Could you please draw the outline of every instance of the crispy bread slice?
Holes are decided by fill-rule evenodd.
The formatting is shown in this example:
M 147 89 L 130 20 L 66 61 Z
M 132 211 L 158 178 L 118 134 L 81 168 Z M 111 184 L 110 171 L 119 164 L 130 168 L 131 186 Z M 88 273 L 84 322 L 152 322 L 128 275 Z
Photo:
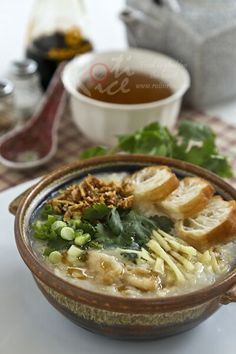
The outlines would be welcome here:
M 165 166 L 152 166 L 143 169 L 132 175 L 129 179 L 133 186 L 134 190 L 134 195 L 136 199 L 143 199 L 146 201 L 158 202 L 164 199 L 173 191 L 177 188 L 179 184 L 179 180 L 169 167 Z
M 172 218 L 178 220 L 193 216 L 203 209 L 208 203 L 210 199 L 214 193 L 214 189 L 212 185 L 204 179 L 197 177 L 186 177 L 180 181 L 179 187 L 168 196 L 165 200 L 160 203 L 159 208 L 165 213 Z
M 219 196 L 215 196 L 210 201 L 206 208 L 205 208 L 193 218 L 189 218 L 185 220 L 182 220 L 176 223 L 176 232 L 178 236 L 200 251 L 204 251 L 213 246 L 220 244 L 229 242 L 231 240 L 236 239 L 236 201 L 225 201 Z

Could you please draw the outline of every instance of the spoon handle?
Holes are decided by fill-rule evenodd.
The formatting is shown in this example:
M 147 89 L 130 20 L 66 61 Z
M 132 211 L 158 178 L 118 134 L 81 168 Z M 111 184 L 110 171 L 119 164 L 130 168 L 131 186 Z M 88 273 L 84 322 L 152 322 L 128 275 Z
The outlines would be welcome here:
M 61 74 L 66 64 L 67 63 L 63 62 L 58 67 L 46 92 L 45 96 L 42 101 L 39 108 L 32 118 L 33 121 L 38 121 L 39 125 L 47 125 L 47 128 L 52 128 L 55 120 L 57 120 L 58 115 L 58 111 L 61 111 L 61 108 L 65 106 L 65 102 L 66 94 L 63 84 L 61 80 Z
M 14 130 L 5 135 L 0 141 L 0 162 L 8 167 L 16 169 L 27 169 L 40 166 L 49 161 L 55 153 L 57 149 L 57 132 L 60 118 L 65 108 L 67 95 L 61 80 L 61 73 L 66 63 L 62 63 L 58 68 L 40 105 L 36 112 L 33 116 L 25 125 Z

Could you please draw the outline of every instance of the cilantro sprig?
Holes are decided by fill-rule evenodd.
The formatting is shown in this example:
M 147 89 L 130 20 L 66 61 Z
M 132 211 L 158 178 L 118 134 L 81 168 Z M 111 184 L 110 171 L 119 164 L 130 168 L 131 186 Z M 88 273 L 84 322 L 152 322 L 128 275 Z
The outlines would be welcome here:
M 111 208 L 103 204 L 95 204 L 89 208 L 85 209 L 80 219 L 72 219 L 68 221 L 62 221 L 62 215 L 58 215 L 53 212 L 48 204 L 45 204 L 41 212 L 40 218 L 32 224 L 32 231 L 35 238 L 45 241 L 47 246 L 44 252 L 44 256 L 48 256 L 51 252 L 56 251 L 67 250 L 73 245 L 78 246 L 78 240 L 80 246 L 83 250 L 90 249 L 95 249 L 111 247 L 130 248 L 128 249 L 138 250 L 148 242 L 153 230 L 160 228 L 168 233 L 173 226 L 173 222 L 169 218 L 162 216 L 157 216 L 149 218 L 143 215 L 137 211 L 132 209 L 125 209 Z M 74 237 L 65 238 L 63 229 L 70 232 Z
M 96 231 L 93 234 L 93 240 L 105 247 L 117 247 L 133 249 L 139 249 L 147 243 L 153 230 L 161 227 L 164 231 L 169 232 L 173 226 L 173 222 L 169 218 L 162 216 L 146 217 L 135 210 L 127 210 L 107 207 L 103 204 L 95 204 L 95 205 L 85 210 L 82 216 L 82 221 L 85 217 L 87 223 Z M 106 208 L 107 212 L 104 212 Z
M 118 137 L 117 144 L 111 149 L 104 146 L 98 146 L 90 148 L 82 152 L 81 158 L 85 159 L 97 156 L 103 156 L 113 154 L 120 152 L 124 152 L 133 154 L 138 153 L 146 154 L 155 156 L 156 155 L 170 157 L 189 162 L 210 170 L 222 177 L 229 178 L 233 176 L 233 172 L 227 157 L 222 155 L 219 151 L 216 144 L 216 136 L 212 129 L 207 125 L 189 121 L 182 121 L 179 126 L 177 131 L 174 135 L 165 127 L 162 126 L 158 123 L 152 123 L 146 126 L 146 127 L 131 134 L 123 135 Z

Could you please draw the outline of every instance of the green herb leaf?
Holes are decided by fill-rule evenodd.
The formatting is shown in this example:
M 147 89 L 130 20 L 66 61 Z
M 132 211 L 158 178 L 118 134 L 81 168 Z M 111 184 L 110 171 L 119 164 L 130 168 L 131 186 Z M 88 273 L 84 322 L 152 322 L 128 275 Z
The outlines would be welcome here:
M 79 226 L 79 229 L 83 231 L 84 233 L 88 233 L 92 236 L 94 235 L 96 231 L 95 227 L 91 224 L 86 222 L 81 222 Z
M 113 233 L 108 226 L 109 225 L 98 223 L 96 226 L 95 240 L 100 244 L 101 244 L 105 247 L 109 247 L 115 245 L 116 243 L 114 239 L 114 235 Z
M 98 249 L 102 249 L 103 248 L 102 244 L 101 244 L 96 241 L 93 240 L 91 241 L 90 242 L 86 244 L 86 248 Z
M 113 232 L 116 235 L 120 235 L 123 231 L 123 227 L 120 216 L 116 208 L 112 208 L 112 209 L 109 216 L 108 217 L 108 224 L 110 228 Z
M 200 123 L 185 120 L 180 122 L 179 126 L 178 135 L 179 136 L 183 137 L 184 139 L 188 141 L 192 140 L 199 141 L 211 140 L 214 141 L 216 136 L 212 129 L 208 126 L 201 123 Z
M 57 236 L 56 232 L 51 230 L 51 226 L 50 222 L 39 220 L 32 224 L 32 227 L 33 235 L 36 239 L 47 240 L 53 240 L 57 238 Z
M 41 214 L 40 212 L 42 218 L 47 219 L 49 214 L 53 214 L 53 208 L 51 204 L 45 203 L 47 204 L 44 204 L 41 210 Z
M 233 173 L 232 169 L 227 158 L 221 155 L 218 150 L 216 144 L 216 136 L 212 129 L 208 126 L 200 123 L 189 121 L 182 121 L 176 134 L 172 135 L 168 129 L 155 122 L 148 125 L 142 129 L 130 134 L 119 136 L 117 144 L 111 150 L 100 146 L 87 150 L 82 154 L 83 158 L 86 158 L 94 156 L 100 156 L 119 152 L 138 153 L 171 157 L 198 165 L 208 169 L 223 177 L 232 177 Z
M 73 241 L 67 241 L 59 237 L 58 238 L 53 240 L 49 240 L 47 243 L 47 248 L 51 250 L 51 252 L 54 251 L 65 250 L 69 249 L 72 244 L 73 246 Z
M 154 222 L 155 226 L 155 229 L 159 228 L 160 229 L 168 233 L 172 230 L 174 226 L 174 222 L 169 218 L 165 216 L 155 216 L 150 219 Z
M 108 151 L 108 148 L 103 146 L 94 146 L 96 147 L 92 147 L 85 150 L 80 154 L 80 158 L 83 159 L 87 159 L 92 157 L 101 156 L 107 155 Z
M 231 167 L 229 163 L 227 158 L 219 155 L 212 155 L 207 159 L 205 160 L 203 165 L 202 166 L 221 176 L 225 178 L 230 178 L 234 175 Z
M 140 130 L 130 135 L 120 136 L 118 139 L 118 148 L 123 151 L 131 153 L 144 153 L 152 155 L 157 155 L 166 156 L 172 154 L 172 137 L 168 130 L 164 127 L 163 127 L 158 123 L 152 123 L 144 128 L 143 130 Z
M 100 220 L 102 219 L 110 213 L 111 209 L 104 204 L 94 204 L 93 206 L 88 208 L 84 210 L 82 217 L 84 219 L 91 222 L 96 220 Z
M 184 139 L 184 141 L 174 149 L 174 157 L 200 166 L 210 170 L 223 177 L 227 177 L 229 178 L 233 176 L 233 172 L 227 158 L 219 154 L 217 148 L 215 144 L 215 134 L 210 127 L 202 124 L 187 121 L 183 121 L 180 125 L 178 135 Z M 193 146 L 189 148 L 189 144 L 193 143 Z M 194 145 L 195 141 L 199 144 Z

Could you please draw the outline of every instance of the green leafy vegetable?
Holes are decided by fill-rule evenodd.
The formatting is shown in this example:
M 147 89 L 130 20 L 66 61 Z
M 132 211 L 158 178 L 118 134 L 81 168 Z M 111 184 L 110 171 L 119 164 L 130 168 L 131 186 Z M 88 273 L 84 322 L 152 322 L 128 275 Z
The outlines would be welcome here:
M 120 216 L 116 208 L 113 208 L 110 213 L 109 217 L 108 218 L 108 224 L 110 228 L 116 236 L 122 233 L 124 229 L 123 226 Z
M 91 222 L 95 220 L 100 220 L 102 219 L 109 214 L 111 209 L 109 208 L 104 204 L 94 204 L 93 206 L 88 208 L 84 210 L 82 217 L 86 220 Z
M 44 255 L 48 255 L 52 252 L 54 251 L 65 250 L 69 249 L 72 244 L 73 246 L 73 241 L 69 241 L 63 240 L 64 239 L 57 237 L 59 238 L 57 238 L 53 240 L 48 240 L 47 243 L 47 247 L 44 252 Z
M 183 137 L 187 142 L 191 140 L 200 141 L 205 141 L 210 139 L 210 140 L 214 141 L 216 136 L 215 135 L 215 134 L 210 127 L 201 123 L 198 123 L 185 120 L 180 123 L 179 128 L 178 135 Z
M 173 226 L 173 222 L 169 218 L 165 217 L 155 217 L 149 218 L 142 215 L 138 212 L 134 210 L 117 210 L 116 208 L 112 208 L 102 223 L 98 220 L 95 227 L 96 231 L 94 235 L 94 239 L 105 247 L 117 246 L 119 247 L 132 249 L 136 250 L 139 249 L 147 243 L 151 234 L 153 230 L 161 227 L 166 232 L 170 230 Z M 96 223 L 96 220 L 93 220 L 93 223 Z
M 32 228 L 34 238 L 46 241 L 46 248 L 44 252 L 44 256 L 48 256 L 55 251 L 68 250 L 73 244 L 85 250 L 90 248 L 99 249 L 109 247 L 119 247 L 124 249 L 139 250 L 149 241 L 152 231 L 159 228 L 167 232 L 169 232 L 173 226 L 173 222 L 168 218 L 163 216 L 147 217 L 135 210 L 125 209 L 110 208 L 103 204 L 96 204 L 91 207 L 86 209 L 80 219 L 72 219 L 68 221 L 62 221 L 61 215 L 52 214 L 52 210 L 45 205 L 42 210 L 40 219 L 33 223 Z M 46 209 L 51 213 L 46 215 Z M 71 234 L 67 235 L 68 231 Z
M 92 147 L 88 149 L 81 153 L 81 158 L 85 159 L 98 156 L 103 156 L 107 154 L 108 148 L 101 146 L 95 146 L 97 147 Z
M 95 241 L 104 246 L 107 247 L 114 246 L 112 245 L 118 244 L 118 240 L 115 236 L 112 231 L 107 224 L 98 223 L 96 226 L 96 232 L 94 236 L 95 237 Z
M 119 152 L 134 153 L 138 153 L 171 157 L 192 163 L 208 169 L 221 176 L 229 178 L 233 176 L 233 172 L 228 160 L 227 157 L 221 155 L 216 145 L 216 136 L 212 129 L 208 126 L 203 124 L 189 121 L 182 121 L 179 126 L 178 130 L 175 134 L 171 134 L 169 130 L 158 123 L 152 123 L 142 129 L 137 131 L 132 134 L 124 135 L 118 137 L 117 144 L 111 149 L 99 146 L 88 149 L 81 154 L 81 158 L 89 158 L 95 156 L 101 156 L 114 154 Z
M 33 231 L 34 233 L 34 237 L 38 239 L 45 240 L 52 240 L 57 238 L 57 235 L 55 231 L 51 230 L 51 224 L 46 221 L 37 220 L 32 226 Z
M 172 155 L 172 137 L 170 133 L 167 128 L 161 126 L 157 123 L 153 123 L 143 128 L 145 129 L 135 132 L 134 134 L 121 136 L 118 139 L 118 146 L 119 150 L 131 153 L 142 153 L 146 154 L 155 155 L 167 156 Z
M 81 222 L 79 228 L 81 230 L 85 233 L 89 233 L 92 237 L 94 235 L 96 231 L 95 227 L 91 224 L 87 222 Z
M 53 209 L 52 205 L 45 203 L 47 204 L 44 204 L 41 210 L 41 218 L 43 219 L 47 219 L 48 217 L 48 215 L 53 214 L 55 213 L 53 213 Z
M 96 241 L 90 241 L 86 246 L 88 247 L 86 248 L 98 249 L 102 249 L 103 248 L 102 244 L 100 244 Z
M 167 233 L 168 233 L 172 230 L 174 226 L 174 222 L 169 218 L 165 216 L 155 216 L 151 218 L 154 222 L 156 227 L 157 227 Z

